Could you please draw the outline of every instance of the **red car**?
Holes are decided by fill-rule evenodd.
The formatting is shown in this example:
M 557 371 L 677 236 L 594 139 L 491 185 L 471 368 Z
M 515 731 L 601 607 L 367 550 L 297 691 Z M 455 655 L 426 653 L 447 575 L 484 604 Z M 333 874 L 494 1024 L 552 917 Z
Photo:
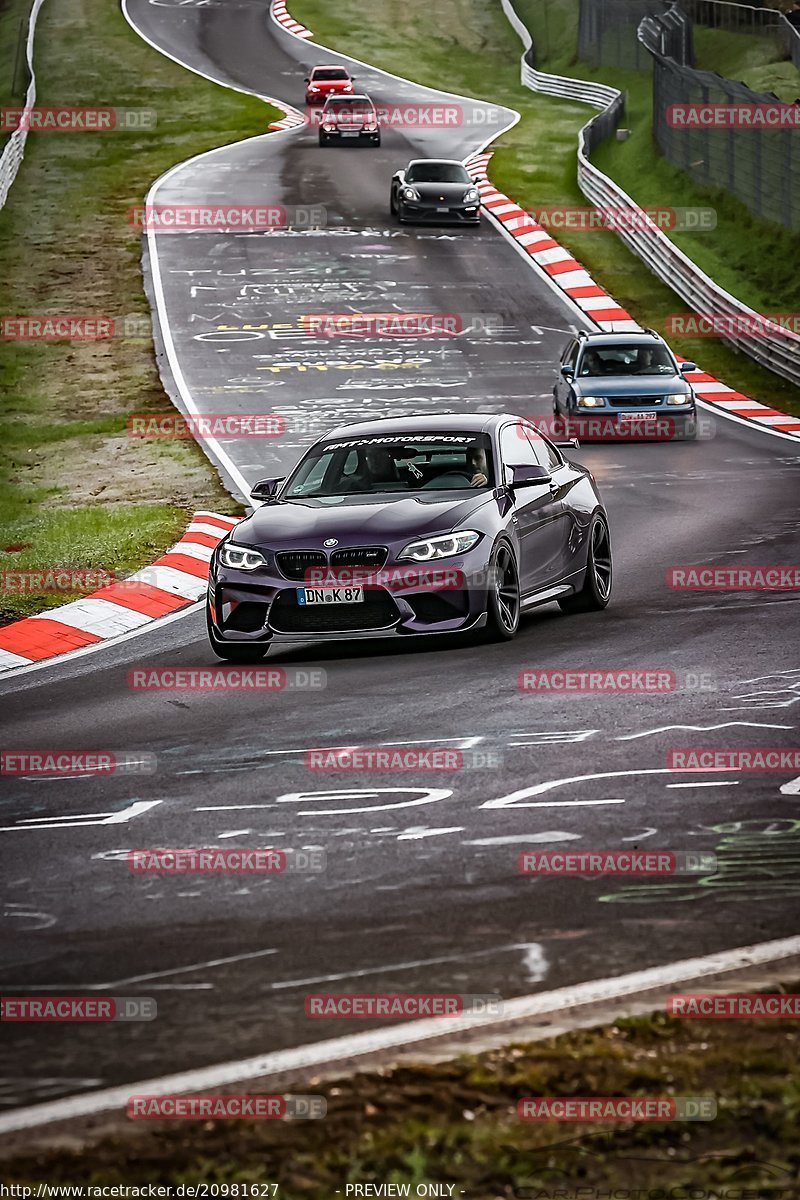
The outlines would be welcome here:
M 313 67 L 310 76 L 305 79 L 306 89 L 306 104 L 310 105 L 323 103 L 331 95 L 349 95 L 354 93 L 354 82 L 346 68 L 333 65 Z

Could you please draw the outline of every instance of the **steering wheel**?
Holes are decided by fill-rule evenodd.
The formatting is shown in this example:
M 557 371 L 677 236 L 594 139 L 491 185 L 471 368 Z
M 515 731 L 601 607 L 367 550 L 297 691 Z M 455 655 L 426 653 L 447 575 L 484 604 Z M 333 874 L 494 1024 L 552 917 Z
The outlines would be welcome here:
M 447 487 L 471 486 L 471 478 L 464 473 L 459 471 L 450 471 L 435 477 L 424 485 L 425 488 L 440 487 L 442 486 Z

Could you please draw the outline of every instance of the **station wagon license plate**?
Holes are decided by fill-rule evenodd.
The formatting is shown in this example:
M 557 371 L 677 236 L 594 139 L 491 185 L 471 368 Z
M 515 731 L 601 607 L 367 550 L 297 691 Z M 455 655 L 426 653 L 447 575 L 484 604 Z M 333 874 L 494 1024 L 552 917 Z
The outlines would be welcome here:
M 350 604 L 364 601 L 364 587 L 324 587 L 316 588 L 306 587 L 296 589 L 298 603 L 300 606 L 322 604 Z
M 654 412 L 625 412 L 617 414 L 620 420 L 635 421 L 655 421 L 659 415 Z

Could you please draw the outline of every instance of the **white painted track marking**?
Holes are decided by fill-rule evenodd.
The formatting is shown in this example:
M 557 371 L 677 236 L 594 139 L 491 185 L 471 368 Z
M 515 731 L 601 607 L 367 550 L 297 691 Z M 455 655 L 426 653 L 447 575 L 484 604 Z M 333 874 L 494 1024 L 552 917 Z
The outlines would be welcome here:
M 594 980 L 548 992 L 535 993 L 505 1001 L 502 1015 L 471 1015 L 416 1021 L 346 1036 L 93 1092 L 0 1114 L 0 1135 L 125 1108 L 131 1094 L 167 1095 L 211 1092 L 282 1072 L 302 1070 L 339 1062 L 346 1065 L 351 1058 L 380 1051 L 408 1049 L 431 1039 L 473 1030 L 485 1031 L 508 1022 L 564 1012 L 577 1006 L 629 998 L 650 990 L 739 969 L 772 963 L 800 954 L 800 936 L 751 945 L 610 978 Z

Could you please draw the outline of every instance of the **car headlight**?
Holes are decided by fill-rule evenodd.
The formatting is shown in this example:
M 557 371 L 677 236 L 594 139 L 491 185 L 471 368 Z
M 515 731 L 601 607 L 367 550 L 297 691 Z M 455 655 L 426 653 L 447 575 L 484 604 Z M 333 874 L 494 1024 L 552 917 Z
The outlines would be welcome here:
M 605 397 L 593 396 L 583 396 L 577 398 L 577 404 L 579 407 L 592 408 L 604 407 L 606 403 Z
M 666 397 L 666 403 L 669 405 L 682 405 L 691 403 L 692 395 L 680 393 L 682 394 L 671 394 Z
M 402 195 L 403 199 L 411 201 L 420 201 L 420 194 L 414 187 L 404 187 L 402 190 Z
M 464 553 L 473 547 L 480 540 L 481 534 L 475 531 L 465 530 L 421 540 L 409 543 L 398 556 L 399 559 L 410 559 L 416 562 L 425 562 Z
M 480 194 L 477 188 L 472 187 L 467 190 L 463 198 L 463 203 L 468 204 L 476 204 L 480 202 Z
M 230 568 L 250 571 L 266 565 L 267 561 L 265 556 L 260 552 L 251 548 L 240 546 L 228 542 L 221 546 L 219 553 L 219 558 L 222 565 Z
M 313 85 L 309 85 L 308 90 L 310 92 L 317 92 L 320 90 L 318 86 Z

